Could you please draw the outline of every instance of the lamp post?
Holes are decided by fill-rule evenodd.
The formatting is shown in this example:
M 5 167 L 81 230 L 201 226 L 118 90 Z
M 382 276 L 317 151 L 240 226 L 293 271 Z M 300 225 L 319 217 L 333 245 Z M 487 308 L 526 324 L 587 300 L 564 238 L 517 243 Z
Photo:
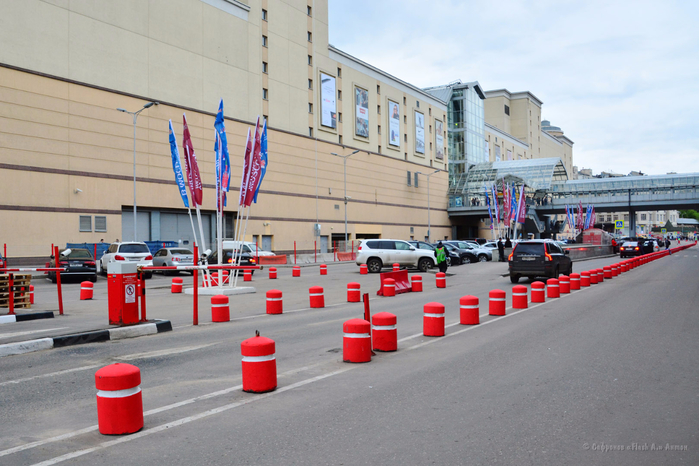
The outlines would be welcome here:
M 344 188 L 344 215 L 345 231 L 344 236 L 345 240 L 345 244 L 344 248 L 346 253 L 348 239 L 347 216 L 347 207 L 348 199 L 346 185 L 346 162 L 349 157 L 361 151 L 360 150 L 356 150 L 351 153 L 347 155 L 342 156 L 336 153 L 331 153 L 331 155 L 337 156 L 343 158 L 343 166 Z
M 435 170 L 434 172 L 427 174 L 420 172 L 414 172 L 417 174 L 424 174 L 427 178 L 428 212 L 428 229 L 427 242 L 431 244 L 431 232 L 430 209 L 430 177 L 435 174 L 442 170 Z
M 144 110 L 154 105 L 158 105 L 158 102 L 151 101 L 147 103 L 139 110 L 135 112 L 130 112 L 122 108 L 117 108 L 118 111 L 127 113 L 133 116 L 133 130 L 134 134 L 133 139 L 133 213 L 134 233 L 134 237 L 133 241 L 137 241 L 137 214 L 136 191 L 136 124 L 138 115 Z

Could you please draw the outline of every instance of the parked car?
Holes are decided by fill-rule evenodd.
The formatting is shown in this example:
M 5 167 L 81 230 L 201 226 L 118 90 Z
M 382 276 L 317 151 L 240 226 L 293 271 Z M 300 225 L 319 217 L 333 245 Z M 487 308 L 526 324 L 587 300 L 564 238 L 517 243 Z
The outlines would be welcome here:
M 460 249 L 472 252 L 477 258 L 477 260 L 481 262 L 492 261 L 492 250 L 490 249 L 480 247 L 466 241 L 446 241 L 446 243 L 454 245 Z
M 484 244 L 483 243 L 482 247 L 488 249 L 493 250 L 497 250 L 498 246 L 497 247 L 497 242 L 488 242 Z M 503 243 L 504 245 L 504 242 Z
M 430 250 L 434 252 L 436 259 L 436 245 L 431 244 L 423 241 L 408 241 L 408 243 L 417 248 L 420 249 Z M 446 249 L 445 249 L 447 257 L 447 266 L 458 265 L 461 263 L 460 260 L 459 255 Z
M 518 242 L 509 257 L 508 262 L 510 279 L 512 283 L 517 283 L 522 276 L 532 278 L 539 277 L 556 278 L 563 273 L 570 275 L 573 270 L 573 265 L 568 250 L 564 250 L 557 244 L 550 240 L 529 240 Z
M 89 249 L 81 248 L 74 248 L 70 249 L 65 249 L 59 252 L 58 265 L 56 265 L 56 259 L 52 255 L 49 264 L 49 268 L 60 267 L 66 269 L 61 274 L 61 278 L 74 277 L 87 279 L 93 282 L 97 282 L 96 264 L 95 260 Z M 56 272 L 48 272 L 48 277 L 54 284 L 57 281 Z
M 362 240 L 359 245 L 356 260 L 356 265 L 367 265 L 369 272 L 376 273 L 380 272 L 383 267 L 390 267 L 393 263 L 397 263 L 403 266 L 416 268 L 423 272 L 433 267 L 436 263 L 436 258 L 434 252 L 426 249 L 419 249 L 411 245 L 407 241 L 390 239 L 373 239 L 371 240 Z
M 272 252 L 264 250 L 254 243 L 250 242 L 230 241 L 222 241 L 222 249 L 238 249 L 242 243 L 242 251 L 256 256 L 272 256 L 276 255 Z
M 112 243 L 109 247 L 107 251 L 100 260 L 100 268 L 102 273 L 106 275 L 108 271 L 108 264 L 117 261 L 136 262 L 138 266 L 151 266 L 153 265 L 151 252 L 146 244 L 142 242 L 123 242 L 119 243 Z M 152 272 L 149 271 L 144 274 L 147 279 L 152 277 Z
M 639 256 L 643 254 L 643 250 L 639 242 L 633 241 L 626 241 L 620 248 L 620 258 Z
M 3 257 L 1 253 L 0 255 L 0 268 L 5 268 L 7 267 L 7 263 L 5 259 Z
M 464 240 L 459 240 L 462 241 L 471 241 L 476 243 L 480 245 L 482 245 L 488 242 L 488 240 L 484 238 L 468 238 Z
M 221 262 L 222 265 L 233 265 L 234 252 L 235 254 L 236 262 L 241 266 L 257 266 L 256 257 L 246 252 L 241 253 L 236 250 L 230 249 L 222 249 L 222 255 L 223 259 Z M 209 265 L 218 265 L 218 251 L 214 251 L 208 258 L 207 261 Z M 254 270 L 251 270 L 251 275 L 254 275 Z M 240 257 L 240 261 L 238 261 L 238 257 Z
M 468 250 L 459 248 L 453 244 L 443 241 L 442 243 L 449 252 L 458 256 L 457 264 L 460 265 L 466 263 L 466 264 L 473 263 L 478 261 L 477 255 L 473 253 L 470 249 Z
M 194 257 L 193 252 L 185 248 L 162 248 L 155 253 L 153 257 L 153 266 L 190 266 L 194 265 Z M 168 272 L 180 273 L 179 271 L 174 270 L 170 271 L 162 271 L 164 275 Z

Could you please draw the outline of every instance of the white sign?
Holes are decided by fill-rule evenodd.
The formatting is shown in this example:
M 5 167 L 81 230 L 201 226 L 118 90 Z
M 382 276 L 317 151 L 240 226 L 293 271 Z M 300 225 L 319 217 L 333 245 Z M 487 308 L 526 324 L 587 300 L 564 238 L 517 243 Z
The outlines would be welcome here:
M 333 129 L 337 127 L 336 98 L 336 81 L 334 77 L 321 73 L 321 125 L 328 127 Z
M 390 145 L 396 146 L 400 146 L 400 115 L 399 104 L 390 100 L 388 104 L 389 110 L 389 137 L 388 141 Z
M 136 286 L 132 284 L 127 284 L 125 287 L 125 303 L 135 303 L 136 301 Z
M 356 110 L 355 121 L 355 135 L 368 138 L 369 136 L 369 124 L 368 101 L 368 91 L 359 87 L 355 87 Z
M 415 111 L 415 151 L 418 153 L 424 154 L 425 152 L 424 123 L 424 114 Z
M 435 158 L 439 160 L 444 160 L 444 147 L 443 128 L 443 124 L 442 120 L 435 119 L 435 123 L 436 141 L 435 139 L 436 151 Z

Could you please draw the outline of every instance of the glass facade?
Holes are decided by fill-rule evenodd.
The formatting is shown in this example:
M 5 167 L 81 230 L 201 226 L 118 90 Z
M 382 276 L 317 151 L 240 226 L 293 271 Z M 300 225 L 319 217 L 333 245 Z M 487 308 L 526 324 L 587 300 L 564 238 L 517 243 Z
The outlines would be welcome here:
M 483 100 L 474 87 L 470 85 L 457 84 L 452 90 L 448 105 L 448 134 L 449 156 L 450 192 L 457 192 L 462 188 L 465 181 L 465 175 L 471 165 L 487 162 L 488 158 L 485 147 L 484 110 Z

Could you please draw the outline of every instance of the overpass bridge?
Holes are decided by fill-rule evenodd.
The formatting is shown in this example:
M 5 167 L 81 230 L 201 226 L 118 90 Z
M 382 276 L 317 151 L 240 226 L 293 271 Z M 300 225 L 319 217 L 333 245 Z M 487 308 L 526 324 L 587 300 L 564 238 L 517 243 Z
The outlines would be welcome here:
M 673 174 L 645 176 L 633 176 L 595 179 L 568 180 L 566 170 L 559 158 L 549 158 L 514 161 L 491 162 L 472 166 L 467 174 L 450 187 L 448 213 L 454 223 L 467 218 L 478 219 L 489 216 L 485 198 L 485 190 L 494 184 L 500 189 L 503 182 L 526 186 L 527 204 L 528 232 L 532 227 L 542 233 L 550 228 L 545 218 L 565 213 L 565 206 L 593 205 L 597 213 L 629 211 L 629 231 L 635 231 L 635 212 L 640 211 L 699 209 L 699 173 Z

